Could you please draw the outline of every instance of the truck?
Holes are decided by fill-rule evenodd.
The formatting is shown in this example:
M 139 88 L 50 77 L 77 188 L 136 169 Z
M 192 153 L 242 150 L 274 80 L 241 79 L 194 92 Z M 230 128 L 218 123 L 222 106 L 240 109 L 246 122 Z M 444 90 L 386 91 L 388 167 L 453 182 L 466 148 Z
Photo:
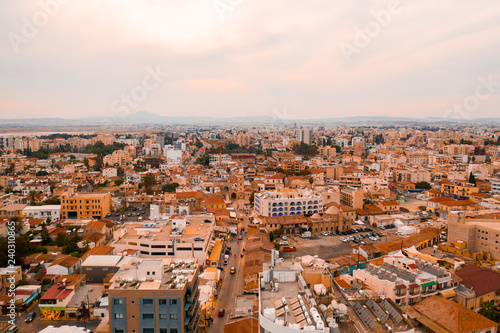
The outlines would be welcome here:
M 304 232 L 299 236 L 302 238 L 311 238 L 312 235 L 310 231 L 306 231 Z
M 298 250 L 295 248 L 297 247 L 291 246 L 284 246 L 283 249 L 284 252 L 290 252 Z

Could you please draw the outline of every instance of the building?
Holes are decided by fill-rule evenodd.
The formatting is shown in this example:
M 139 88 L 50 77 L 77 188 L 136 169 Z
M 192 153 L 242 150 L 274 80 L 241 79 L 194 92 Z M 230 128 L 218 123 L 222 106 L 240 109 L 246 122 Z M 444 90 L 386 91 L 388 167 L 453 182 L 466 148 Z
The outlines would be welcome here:
M 285 190 L 267 191 L 259 193 L 255 193 L 254 198 L 254 209 L 255 213 L 261 216 L 268 217 L 290 215 L 311 215 L 317 213 L 323 213 L 323 197 L 320 195 L 307 190 L 293 190 L 283 189 Z
M 370 265 L 365 269 L 358 269 L 353 272 L 354 279 L 362 283 L 376 295 L 382 295 L 386 298 L 390 299 L 398 305 L 411 305 L 419 302 L 433 295 L 445 292 L 458 286 L 458 282 L 453 279 L 450 272 L 445 270 L 431 265 L 422 260 L 408 258 L 400 252 L 394 255 L 383 257 L 383 264 L 380 266 Z
M 456 293 L 456 301 L 467 308 L 475 311 L 479 310 L 484 302 L 493 301 L 498 304 L 498 295 L 500 292 L 500 273 L 494 271 L 490 269 L 478 267 L 470 264 L 459 267 L 454 273 L 463 280 L 461 282 L 461 288 Z
M 122 265 L 129 263 L 132 259 L 132 257 L 121 255 L 89 255 L 81 265 L 80 268 L 80 272 L 86 275 L 87 282 L 94 283 L 103 283 L 107 275 L 111 273 L 115 273 L 119 270 Z
M 159 222 L 145 221 L 145 223 L 128 223 L 114 232 L 112 243 L 107 245 L 115 248 L 115 253 L 131 250 L 139 251 L 139 257 L 144 258 L 196 259 L 200 264 L 204 264 L 208 251 L 213 244 L 212 238 L 215 227 L 215 217 L 212 215 L 188 215 L 183 218 L 172 219 L 161 223 Z
M 473 184 L 462 182 L 443 182 L 441 187 L 441 191 L 446 194 L 451 195 L 457 198 L 468 198 L 474 193 L 479 193 L 479 188 Z
M 3 293 L 7 293 L 11 288 L 11 284 L 13 284 L 17 285 L 18 282 L 22 280 L 22 271 L 21 266 L 12 266 L 14 267 L 10 267 L 0 268 L 0 292 Z
M 271 263 L 265 263 L 263 271 L 260 275 L 261 287 L 259 290 L 259 305 L 258 309 L 260 332 L 265 333 L 277 332 L 288 333 L 308 331 L 313 333 L 316 332 L 321 332 L 325 333 L 338 331 L 338 325 L 334 322 L 327 322 L 319 313 L 316 308 L 318 306 L 302 274 L 303 269 L 298 262 L 282 262 L 274 263 L 274 253 Z M 326 274 L 329 281 L 330 275 Z
M 61 197 L 61 219 L 103 219 L 111 210 L 111 198 L 110 193 L 99 193 L 77 194 L 70 196 L 65 192 Z
M 361 189 L 350 186 L 341 186 L 340 189 L 340 204 L 354 209 L 362 209 L 363 207 L 363 190 Z
M 23 212 L 24 208 L 28 205 L 24 204 L 10 204 L 0 208 L 0 218 L 3 219 L 3 218 L 10 219 L 15 217 L 20 218 L 23 216 Z
M 461 243 L 464 248 L 477 252 L 485 251 L 494 259 L 500 260 L 500 219 L 491 219 L 469 216 L 465 213 L 452 213 L 449 215 L 448 228 L 448 242 L 452 244 Z
M 209 157 L 209 164 L 211 167 L 226 166 L 230 164 L 231 162 L 231 156 L 228 154 L 210 154 Z
M 494 194 L 500 194 L 500 179 L 492 179 L 491 182 L 491 193 Z
M 49 218 L 53 221 L 60 220 L 61 205 L 44 205 L 42 206 L 27 206 L 23 209 L 22 214 L 25 218 L 36 219 L 45 219 Z
M 312 141 L 312 129 L 308 128 L 300 128 L 302 129 L 297 129 L 295 135 L 296 140 L 300 142 L 300 143 L 304 143 L 308 145 L 311 145 Z
M 305 164 L 300 160 L 283 160 L 282 165 L 283 170 L 287 171 L 288 172 L 299 172 L 305 170 Z
M 78 310 L 81 304 L 75 304 L 71 302 L 80 289 L 85 283 L 85 274 L 70 274 L 68 275 L 64 274 L 57 278 L 56 282 L 48 291 L 44 293 L 39 302 L 40 318 L 47 319 L 68 319 L 71 317 L 75 318 Z
M 324 147 L 320 147 L 319 149 L 319 153 L 323 158 L 330 159 L 336 157 L 336 148 L 328 146 Z
M 406 309 L 407 313 L 411 319 L 413 319 L 420 323 L 427 331 L 449 333 L 495 333 L 498 325 L 499 324 L 451 300 L 436 296 L 432 296 Z
M 138 332 L 145 333 L 185 333 L 190 332 L 197 333 L 199 318 L 198 284 L 199 266 L 196 261 L 190 260 L 185 261 L 164 259 L 134 259 L 133 263 L 123 266 L 111 279 L 108 291 L 110 328 L 112 333 Z

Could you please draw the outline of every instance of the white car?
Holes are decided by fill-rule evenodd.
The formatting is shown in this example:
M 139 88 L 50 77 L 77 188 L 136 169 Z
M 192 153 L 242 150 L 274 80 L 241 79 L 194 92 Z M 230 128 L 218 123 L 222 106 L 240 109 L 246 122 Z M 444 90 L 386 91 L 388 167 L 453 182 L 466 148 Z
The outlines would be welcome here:
M 282 236 L 282 240 L 286 241 L 287 240 L 287 236 Z
M 324 236 L 329 236 L 328 232 L 323 231 L 321 234 Z
M 283 241 L 279 243 L 279 245 L 284 246 L 285 246 L 289 245 L 287 241 Z

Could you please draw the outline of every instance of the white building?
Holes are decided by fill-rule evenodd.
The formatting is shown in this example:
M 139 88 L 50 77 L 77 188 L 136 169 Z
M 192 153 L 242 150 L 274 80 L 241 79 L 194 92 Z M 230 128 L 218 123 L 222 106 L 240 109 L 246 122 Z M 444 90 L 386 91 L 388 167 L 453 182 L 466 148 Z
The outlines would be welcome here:
M 500 179 L 492 179 L 491 182 L 491 193 L 494 194 L 500 194 Z
M 102 173 L 103 177 L 111 178 L 113 177 L 117 177 L 117 170 L 116 168 L 108 167 L 109 168 L 104 168 L 102 169 Z
M 317 213 L 323 213 L 323 198 L 320 194 L 316 194 L 308 190 L 293 190 L 283 189 L 285 190 L 269 191 L 254 194 L 254 210 L 257 214 L 265 217 L 289 215 L 311 215 Z
M 42 206 L 26 206 L 23 210 L 23 216 L 26 218 L 41 219 L 45 219 L 49 218 L 53 221 L 60 220 L 61 205 L 44 205 Z
M 178 149 L 170 148 L 165 148 L 164 153 L 165 158 L 166 156 L 167 163 L 166 163 L 169 168 L 174 166 L 178 166 L 182 164 L 182 158 L 183 154 L 182 150 Z
M 355 146 L 355 143 L 361 143 L 364 148 L 365 146 L 365 139 L 362 137 L 353 137 L 351 141 L 352 146 Z
M 340 148 L 344 148 L 348 146 L 348 140 L 344 138 L 336 138 L 335 141 L 336 145 L 340 147 Z
M 230 155 L 226 154 L 211 154 L 209 157 L 209 165 L 213 167 L 221 165 L 226 166 L 230 164 L 231 163 L 231 159 Z
M 304 143 L 310 145 L 311 145 L 312 141 L 312 129 L 308 128 L 302 128 L 296 130 L 296 140 L 302 143 Z

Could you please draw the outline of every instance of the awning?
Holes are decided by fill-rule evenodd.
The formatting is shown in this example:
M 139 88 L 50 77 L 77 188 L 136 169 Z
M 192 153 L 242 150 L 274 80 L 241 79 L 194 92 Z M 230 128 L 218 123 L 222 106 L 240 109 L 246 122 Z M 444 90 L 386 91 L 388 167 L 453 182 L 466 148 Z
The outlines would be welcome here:
M 440 293 L 443 297 L 444 298 L 451 298 L 455 296 L 456 294 L 454 290 L 452 289 L 446 289 L 448 290 L 444 290 L 440 291 Z
M 437 282 L 435 281 L 430 281 L 432 282 L 428 282 L 421 285 L 423 287 L 429 287 L 435 285 L 437 285 Z

